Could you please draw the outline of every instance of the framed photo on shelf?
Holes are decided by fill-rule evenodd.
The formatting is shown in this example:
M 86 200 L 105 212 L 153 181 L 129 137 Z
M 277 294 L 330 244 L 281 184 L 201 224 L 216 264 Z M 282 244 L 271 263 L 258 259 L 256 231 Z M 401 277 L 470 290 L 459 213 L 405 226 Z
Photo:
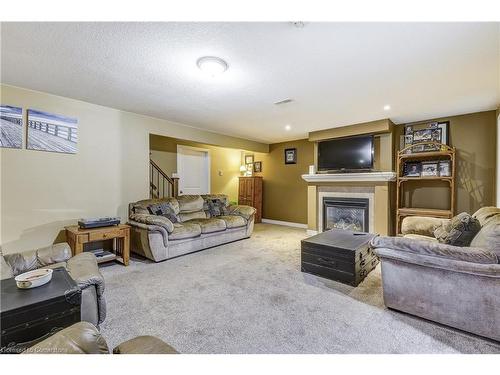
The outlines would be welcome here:
M 404 166 L 404 176 L 407 177 L 420 177 L 421 175 L 421 170 L 422 166 L 420 162 L 406 162 Z
M 295 148 L 284 149 L 285 163 L 286 164 L 296 164 L 297 162 L 297 149 Z
M 439 161 L 439 176 L 446 177 L 450 177 L 451 175 L 451 161 L 449 160 Z
M 425 150 L 424 145 L 416 144 L 414 145 L 413 145 L 411 149 L 412 153 L 417 153 L 424 152 Z
M 424 177 L 431 177 L 438 176 L 438 162 L 423 162 L 422 165 L 422 171 L 421 176 Z

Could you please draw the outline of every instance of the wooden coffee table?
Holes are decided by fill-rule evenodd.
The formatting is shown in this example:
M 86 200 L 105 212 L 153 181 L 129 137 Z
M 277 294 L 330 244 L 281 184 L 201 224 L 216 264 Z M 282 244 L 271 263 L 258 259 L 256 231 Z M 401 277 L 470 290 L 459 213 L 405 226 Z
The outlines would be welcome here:
M 115 258 L 108 258 L 104 261 L 119 260 L 127 267 L 129 263 L 130 253 L 130 226 L 125 224 L 120 224 L 120 225 L 96 228 L 88 229 L 81 229 L 78 225 L 66 227 L 66 238 L 72 250 L 73 256 L 84 251 L 84 244 L 98 241 L 113 240 L 113 251 L 115 254 Z

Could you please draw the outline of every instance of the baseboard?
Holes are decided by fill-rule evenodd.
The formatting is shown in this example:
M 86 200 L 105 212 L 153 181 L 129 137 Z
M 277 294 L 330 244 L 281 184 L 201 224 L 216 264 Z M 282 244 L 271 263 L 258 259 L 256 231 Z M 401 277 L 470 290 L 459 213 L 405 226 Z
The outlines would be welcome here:
M 277 220 L 267 219 L 263 218 L 262 221 L 264 223 L 280 225 L 294 227 L 298 228 L 307 229 L 307 224 L 305 224 L 290 222 Z
M 306 234 L 309 236 L 313 236 L 318 234 L 318 231 L 314 230 L 311 230 L 307 229 Z

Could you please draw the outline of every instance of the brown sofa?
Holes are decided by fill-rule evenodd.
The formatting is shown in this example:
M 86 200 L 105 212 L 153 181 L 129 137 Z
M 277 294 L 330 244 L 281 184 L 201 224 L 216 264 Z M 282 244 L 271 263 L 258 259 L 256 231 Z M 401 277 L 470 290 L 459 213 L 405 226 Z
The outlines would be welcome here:
M 499 341 L 500 335 L 500 208 L 486 207 L 477 211 L 473 216 L 478 219 L 481 229 L 471 242 L 470 247 L 458 247 L 439 243 L 433 236 L 434 230 L 443 223 L 447 224 L 447 219 L 439 219 L 423 217 L 407 217 L 402 222 L 403 237 L 375 237 L 371 243 L 381 260 L 384 301 L 388 307 Z
M 229 205 L 227 195 L 184 195 L 175 198 L 155 199 L 142 200 L 129 205 L 129 223 L 132 227 L 131 232 L 131 250 L 156 262 L 230 242 L 250 237 L 253 231 L 254 223 L 255 208 L 242 205 Z M 152 214 L 151 207 L 160 203 L 166 203 L 171 210 L 173 216 L 172 220 L 160 215 Z M 218 203 L 224 210 L 216 215 L 211 211 L 210 206 L 214 202 Z
M 79 322 L 58 332 L 46 339 L 24 351 L 22 354 L 111 354 L 106 342 L 102 335 L 92 324 L 85 322 Z M 176 350 L 158 338 L 151 336 L 139 336 L 122 343 L 113 349 L 112 354 L 177 354 Z

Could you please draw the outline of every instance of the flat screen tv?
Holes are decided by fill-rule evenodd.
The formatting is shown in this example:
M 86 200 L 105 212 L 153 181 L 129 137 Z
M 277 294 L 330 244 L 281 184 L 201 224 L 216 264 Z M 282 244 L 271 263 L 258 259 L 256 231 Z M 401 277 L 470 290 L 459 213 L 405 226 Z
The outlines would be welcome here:
M 318 172 L 337 171 L 354 171 L 365 170 L 370 171 L 373 167 L 373 136 L 362 136 L 342 138 L 318 142 Z

